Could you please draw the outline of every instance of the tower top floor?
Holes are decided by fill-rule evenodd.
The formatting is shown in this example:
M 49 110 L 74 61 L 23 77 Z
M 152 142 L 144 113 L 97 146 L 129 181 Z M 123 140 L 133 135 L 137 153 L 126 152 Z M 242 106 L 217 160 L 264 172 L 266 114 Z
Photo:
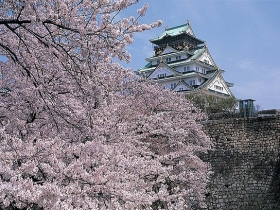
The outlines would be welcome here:
M 159 36 L 155 38 L 150 40 L 151 44 L 152 42 L 154 46 L 154 55 L 156 56 L 160 54 L 167 46 L 169 46 L 177 50 L 191 50 L 196 48 L 200 45 L 206 42 L 197 38 L 196 37 L 192 29 L 189 21 L 185 24 L 170 28 L 166 27 L 164 32 Z

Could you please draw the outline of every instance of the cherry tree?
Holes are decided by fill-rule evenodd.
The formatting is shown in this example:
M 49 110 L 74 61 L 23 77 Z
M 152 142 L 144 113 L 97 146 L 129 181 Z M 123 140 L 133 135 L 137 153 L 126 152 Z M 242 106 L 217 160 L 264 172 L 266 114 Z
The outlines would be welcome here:
M 161 21 L 148 24 L 139 24 L 138 19 L 146 13 L 147 4 L 138 10 L 138 17 L 121 18 L 123 10 L 137 3 L 139 0 L 120 0 L 116 1 L 102 0 L 30 0 L 26 1 L 2 0 L 0 4 L 0 54 L 9 59 L 1 63 L 0 114 L 1 123 L 0 138 L 0 208 L 87 209 L 189 209 L 195 200 L 202 205 L 206 186 L 209 175 L 209 166 L 198 157 L 199 153 L 206 152 L 211 148 L 211 142 L 197 122 L 203 119 L 204 115 L 183 97 L 167 90 L 162 89 L 152 82 L 143 80 L 135 76 L 131 70 L 123 68 L 116 59 L 129 62 L 130 56 L 124 47 L 133 42 L 133 34 L 159 26 Z

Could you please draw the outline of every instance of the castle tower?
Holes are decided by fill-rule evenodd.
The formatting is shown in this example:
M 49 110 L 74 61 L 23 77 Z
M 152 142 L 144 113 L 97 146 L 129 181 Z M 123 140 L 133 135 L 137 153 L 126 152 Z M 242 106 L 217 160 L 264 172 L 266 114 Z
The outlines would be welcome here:
M 154 55 L 146 59 L 148 63 L 142 68 L 136 71 L 137 74 L 146 78 L 154 80 L 166 88 L 174 91 L 187 93 L 212 95 L 216 97 L 223 98 L 233 97 L 233 95 L 229 88 L 234 85 L 225 81 L 222 74 L 225 71 L 218 68 L 211 55 L 204 40 L 196 38 L 189 21 L 185 24 L 170 28 L 166 27 L 164 32 L 159 36 L 149 41 L 153 44 L 154 51 Z

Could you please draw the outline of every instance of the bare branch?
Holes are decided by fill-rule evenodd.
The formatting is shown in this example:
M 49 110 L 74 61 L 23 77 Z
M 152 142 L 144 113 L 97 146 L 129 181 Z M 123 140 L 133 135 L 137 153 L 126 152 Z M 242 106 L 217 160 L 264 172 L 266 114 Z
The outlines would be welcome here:
M 19 24 L 19 25 L 27 23 L 31 23 L 31 20 L 25 20 L 11 19 L 0 19 L 0 24 L 6 24 L 4 25 L 9 24 Z

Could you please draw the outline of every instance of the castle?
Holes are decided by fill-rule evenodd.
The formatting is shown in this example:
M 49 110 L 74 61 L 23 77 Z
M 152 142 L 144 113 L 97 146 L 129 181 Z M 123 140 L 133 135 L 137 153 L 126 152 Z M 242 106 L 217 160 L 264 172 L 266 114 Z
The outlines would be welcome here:
M 218 98 L 223 98 L 234 97 L 230 89 L 234 84 L 225 81 L 222 75 L 224 71 L 217 66 L 212 57 L 204 40 L 197 39 L 188 20 L 186 24 L 185 24 L 170 28 L 166 28 L 162 35 L 150 40 L 154 48 L 154 55 L 146 60 L 148 63 L 142 68 L 136 71 L 136 74 L 145 78 L 154 80 L 165 88 L 175 91 L 180 92 L 196 94 L 212 95 Z

